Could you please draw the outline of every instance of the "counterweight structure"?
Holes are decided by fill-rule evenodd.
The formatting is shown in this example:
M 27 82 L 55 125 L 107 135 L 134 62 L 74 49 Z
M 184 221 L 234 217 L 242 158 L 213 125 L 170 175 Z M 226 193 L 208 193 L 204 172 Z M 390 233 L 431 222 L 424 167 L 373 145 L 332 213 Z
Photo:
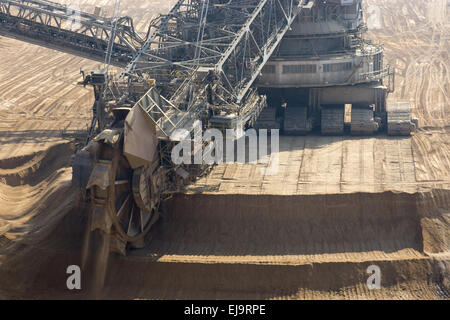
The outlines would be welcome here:
M 326 135 L 334 134 L 340 135 L 347 131 L 354 135 L 371 135 L 378 131 L 386 131 L 390 134 L 409 135 L 416 125 L 410 117 L 409 104 L 398 104 L 386 107 L 387 95 L 394 90 L 394 70 L 383 62 L 383 46 L 365 40 L 363 36 L 367 29 L 363 21 L 362 0 L 329 0 L 316 2 L 311 10 L 300 12 L 279 47 L 264 68 L 258 83 L 261 92 L 268 96 L 270 108 L 265 110 L 258 126 L 268 126 L 282 128 L 285 134 L 305 134 L 315 129 Z

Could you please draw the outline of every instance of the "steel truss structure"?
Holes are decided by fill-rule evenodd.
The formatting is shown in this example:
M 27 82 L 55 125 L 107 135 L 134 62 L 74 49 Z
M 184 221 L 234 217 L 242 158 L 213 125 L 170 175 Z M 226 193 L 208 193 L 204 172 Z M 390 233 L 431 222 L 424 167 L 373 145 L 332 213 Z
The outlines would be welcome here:
M 120 17 L 116 19 L 106 18 L 80 11 L 75 8 L 65 6 L 54 2 L 43 0 L 0 0 L 0 34 L 13 37 L 30 42 L 100 61 L 104 61 L 109 41 L 113 36 L 114 42 L 111 63 L 120 66 L 125 66 L 142 46 L 147 39 L 139 35 L 134 29 L 133 20 L 129 17 Z M 112 35 L 112 26 L 117 23 L 116 33 Z
M 165 98 L 158 101 L 167 101 L 162 105 L 154 105 L 151 92 L 139 97 L 123 97 L 130 92 L 126 92 L 120 97 L 101 97 L 106 103 L 111 100 L 133 103 L 139 102 L 156 123 L 166 122 L 169 126 L 168 133 L 174 129 L 170 115 L 182 119 L 187 118 L 180 112 L 199 113 L 206 108 L 214 115 L 222 113 L 238 115 L 244 123 L 259 115 L 258 109 L 259 103 L 255 99 L 256 91 L 252 86 L 256 79 L 297 16 L 309 1 L 305 0 L 179 0 L 167 15 L 162 15 L 150 23 L 146 38 L 140 37 L 134 29 L 132 18 L 105 19 L 92 14 L 84 13 L 50 1 L 42 0 L 0 0 L 0 32 L 5 34 L 103 61 L 112 36 L 114 41 L 111 64 L 127 65 L 118 82 L 135 82 L 144 79 L 155 79 L 158 91 Z M 72 30 L 74 16 L 79 18 L 79 29 Z M 117 21 L 117 32 L 113 32 L 113 23 Z
M 258 76 L 296 17 L 308 1 L 287 0 L 179 0 L 170 13 L 160 18 L 160 24 L 155 26 L 152 35 L 123 73 L 122 77 L 154 77 L 162 95 L 174 105 L 187 112 L 200 104 L 208 104 L 214 115 L 220 111 L 241 116 L 243 123 L 249 119 L 245 115 L 256 114 L 246 102 L 253 99 L 254 91 L 250 89 Z M 156 106 L 143 104 L 144 109 L 151 110 L 150 114 L 155 121 L 166 117 L 167 109 L 158 113 Z M 174 122 L 168 119 L 169 124 Z M 141 100 L 152 100 L 145 98 Z

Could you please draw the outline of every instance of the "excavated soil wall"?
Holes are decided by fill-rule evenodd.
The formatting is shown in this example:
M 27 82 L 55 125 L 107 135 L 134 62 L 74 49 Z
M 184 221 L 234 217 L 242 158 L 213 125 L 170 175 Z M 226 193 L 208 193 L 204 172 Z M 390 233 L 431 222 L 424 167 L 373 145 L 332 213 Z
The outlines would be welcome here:
M 181 195 L 166 204 L 164 211 L 168 213 L 163 220 L 159 235 L 152 245 L 156 253 L 160 250 L 166 254 L 203 255 L 211 254 L 229 256 L 252 255 L 298 255 L 377 251 L 391 252 L 407 248 L 412 248 L 422 252 L 423 246 L 420 222 L 420 214 L 417 209 L 417 195 L 387 192 L 379 194 L 368 194 L 360 193 L 352 194 L 297 196 L 245 195 Z

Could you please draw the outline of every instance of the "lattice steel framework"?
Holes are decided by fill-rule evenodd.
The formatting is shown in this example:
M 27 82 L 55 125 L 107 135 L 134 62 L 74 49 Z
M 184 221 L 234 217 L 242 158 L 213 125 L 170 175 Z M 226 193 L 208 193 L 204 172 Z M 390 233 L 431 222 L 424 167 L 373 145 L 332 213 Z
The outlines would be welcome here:
M 164 85 L 167 96 L 172 99 L 176 93 L 181 93 L 180 82 L 186 84 L 184 80 L 192 78 L 194 73 L 212 71 L 219 77 L 223 89 L 231 99 L 239 103 L 244 98 L 246 93 L 277 46 L 306 1 L 289 0 L 180 0 L 169 14 L 161 18 L 161 24 L 154 27 L 153 35 L 128 67 L 124 74 L 133 75 L 141 75 L 147 73 L 156 78 L 157 82 Z
M 112 19 L 105 18 L 79 11 L 79 10 L 46 0 L 0 0 L 0 34 L 11 36 L 30 42 L 54 48 L 63 51 L 95 59 L 103 62 L 111 35 Z M 111 63 L 124 66 L 129 62 L 146 41 L 146 37 L 141 37 L 134 29 L 133 20 L 129 17 L 119 17 L 117 21 L 117 30 L 114 40 L 114 48 Z
M 133 21 L 129 17 L 119 18 L 114 48 L 112 63 L 128 63 L 118 82 L 135 83 L 141 79 L 156 79 L 158 92 L 163 98 L 157 100 L 168 102 L 162 105 L 154 106 L 154 90 L 137 98 L 125 94 L 118 100 L 138 103 L 161 128 L 164 121 L 169 124 L 175 123 L 170 117 L 187 118 L 183 113 L 191 113 L 195 116 L 206 109 L 215 114 L 219 112 L 237 115 L 245 123 L 251 116 L 256 117 L 260 107 L 253 84 L 294 20 L 304 7 L 309 8 L 309 0 L 179 0 L 167 15 L 162 15 L 151 22 L 145 40 L 134 31 Z M 0 31 L 50 44 L 66 51 L 71 50 L 86 53 L 92 57 L 104 59 L 114 21 L 78 11 L 70 12 L 70 8 L 45 0 L 0 0 Z M 70 26 L 74 13 L 80 18 L 78 30 L 71 30 Z
M 161 93 L 169 101 L 187 112 L 194 106 L 207 102 L 214 107 L 226 108 L 239 115 L 254 92 L 251 88 L 255 80 L 296 17 L 308 1 L 296 0 L 179 0 L 168 15 L 161 16 L 159 23 L 153 26 L 152 35 L 123 73 L 121 77 L 150 77 L 155 79 Z M 142 106 L 146 109 L 156 109 L 151 106 Z M 165 117 L 164 113 L 159 116 Z

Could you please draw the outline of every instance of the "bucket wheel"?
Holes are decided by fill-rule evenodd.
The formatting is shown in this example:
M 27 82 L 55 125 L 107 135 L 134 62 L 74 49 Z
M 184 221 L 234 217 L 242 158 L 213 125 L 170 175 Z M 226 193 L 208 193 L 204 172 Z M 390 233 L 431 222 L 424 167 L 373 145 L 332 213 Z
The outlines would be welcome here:
M 145 237 L 158 218 L 159 196 L 153 191 L 151 171 L 149 166 L 144 166 L 133 170 L 122 151 L 123 139 L 121 133 L 116 133 L 120 136 L 115 144 L 113 140 L 97 138 L 93 169 L 87 187 L 90 191 L 90 198 L 92 211 L 91 224 L 91 231 L 98 229 L 111 236 L 111 250 L 125 254 L 127 247 L 139 248 L 143 246 Z

